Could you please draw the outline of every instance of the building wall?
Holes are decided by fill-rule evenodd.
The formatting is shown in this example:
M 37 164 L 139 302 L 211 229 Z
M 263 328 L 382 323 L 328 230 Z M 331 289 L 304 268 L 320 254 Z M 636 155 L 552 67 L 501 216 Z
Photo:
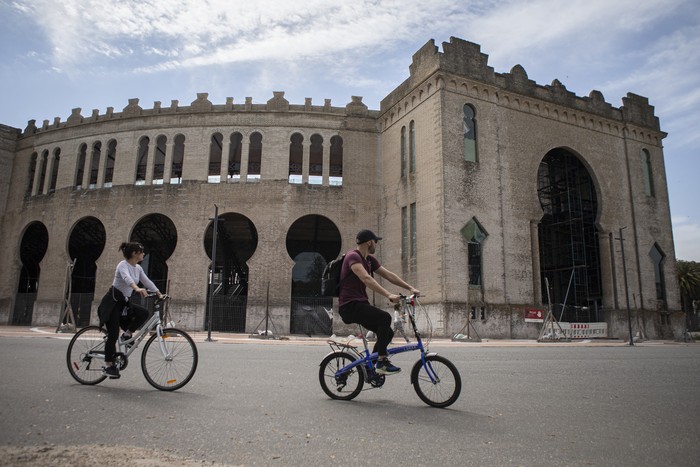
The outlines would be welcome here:
M 540 327 L 522 320 L 523 307 L 543 307 L 539 269 L 538 225 L 543 215 L 539 202 L 537 172 L 546 153 L 560 147 L 576 155 L 588 170 L 597 187 L 599 240 L 604 312 L 612 334 L 626 332 L 619 324 L 626 304 L 623 276 L 625 269 L 639 328 L 649 335 L 678 335 L 679 295 L 674 275 L 675 259 L 661 141 L 665 136 L 646 98 L 628 93 L 621 108 L 614 108 L 595 90 L 587 97 L 577 97 L 555 79 L 549 87 L 533 83 L 519 64 L 506 74 L 495 73 L 477 45 L 452 37 L 440 53 L 432 40 L 414 54 L 409 77 L 383 100 L 379 111 L 371 111 L 356 96 L 344 107 L 311 104 L 291 105 L 280 91 L 264 104 L 241 103 L 212 104 L 203 93 L 186 108 L 176 103 L 144 110 L 134 98 L 119 114 L 110 109 L 84 118 L 77 108 L 66 121 L 45 122 L 38 129 L 32 120 L 24 131 L 9 129 L 1 135 L 0 162 L 13 170 L 0 172 L 7 200 L 1 225 L 0 249 L 8 260 L 0 268 L 0 322 L 9 322 L 21 264 L 17 250 L 25 229 L 32 221 L 41 221 L 49 229 L 49 247 L 41 266 L 41 284 L 33 315 L 34 324 L 57 324 L 68 259 L 67 242 L 74 225 L 87 215 L 100 219 L 107 234 L 105 250 L 98 260 L 96 300 L 111 283 L 114 267 L 121 258 L 116 246 L 128 239 L 135 224 L 149 214 L 161 213 L 174 222 L 178 235 L 177 247 L 168 261 L 170 286 L 181 323 L 188 328 L 203 329 L 209 261 L 204 249 L 204 234 L 218 205 L 219 214 L 240 213 L 252 221 L 258 233 L 258 246 L 250 261 L 247 331 L 251 331 L 269 309 L 280 332 L 289 332 L 292 260 L 285 250 L 286 235 L 294 221 L 312 213 L 330 218 L 342 235 L 342 252 L 354 247 L 354 234 L 361 228 L 374 228 L 384 237 L 377 254 L 384 265 L 421 289 L 436 334 L 448 336 L 462 329 L 471 310 L 477 311 L 474 326 L 485 337 L 536 337 Z M 288 183 L 290 136 L 297 131 L 304 136 L 304 162 L 312 133 L 323 136 L 326 167 L 331 136 L 343 138 L 343 187 L 329 186 L 326 168 L 323 186 L 308 184 L 308 167 L 302 184 Z M 228 136 L 239 131 L 245 143 L 254 131 L 264 136 L 261 180 L 245 181 L 246 143 L 239 183 L 208 183 L 208 167 L 212 134 L 223 134 L 225 161 Z M 140 139 L 150 137 L 149 170 L 151 174 L 155 140 L 162 135 L 167 137 L 166 168 L 176 135 L 185 136 L 183 183 L 134 183 Z M 118 141 L 113 186 L 74 189 L 80 145 L 101 143 L 103 158 L 110 140 Z M 474 217 L 489 234 L 483 245 L 483 286 L 467 287 L 467 244 L 460 231 Z M 57 147 L 61 152 L 56 190 L 27 195 L 29 164 L 33 153 L 53 155 Z M 463 159 L 463 105 L 474 107 L 477 130 L 478 163 Z M 654 268 L 648 253 L 655 244 L 665 253 L 666 303 L 656 301 Z M 401 209 L 416 205 L 416 250 L 403 256 Z M 415 127 L 415 170 L 401 175 L 401 128 Z M 655 194 L 646 196 L 640 154 L 643 148 L 651 154 Z M 624 226 L 626 269 L 622 267 L 618 237 Z M 660 311 L 671 314 L 671 324 L 662 323 Z

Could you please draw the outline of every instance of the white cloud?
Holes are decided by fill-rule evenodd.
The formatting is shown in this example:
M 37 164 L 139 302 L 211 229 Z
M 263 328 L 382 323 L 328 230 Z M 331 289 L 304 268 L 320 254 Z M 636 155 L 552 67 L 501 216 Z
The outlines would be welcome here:
M 672 219 L 676 257 L 683 260 L 700 262 L 700 223 L 693 221 L 689 218 L 675 215 Z

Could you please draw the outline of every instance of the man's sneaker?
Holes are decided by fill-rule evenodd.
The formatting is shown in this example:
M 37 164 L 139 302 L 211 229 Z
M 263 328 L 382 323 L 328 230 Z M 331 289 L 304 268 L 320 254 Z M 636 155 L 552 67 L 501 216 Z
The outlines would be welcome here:
M 378 360 L 376 367 L 376 371 L 377 373 L 386 375 L 399 373 L 401 370 L 400 368 L 395 366 L 387 359 Z
M 126 332 L 122 334 L 120 338 L 120 342 L 124 345 L 126 345 L 127 351 L 132 345 L 132 343 L 125 344 L 125 342 L 131 339 L 132 337 L 133 336 L 129 333 L 126 333 Z
M 116 379 L 120 378 L 120 376 L 119 369 L 115 366 L 117 365 L 112 365 L 108 366 L 103 366 L 102 369 L 102 375 L 107 376 L 111 379 Z

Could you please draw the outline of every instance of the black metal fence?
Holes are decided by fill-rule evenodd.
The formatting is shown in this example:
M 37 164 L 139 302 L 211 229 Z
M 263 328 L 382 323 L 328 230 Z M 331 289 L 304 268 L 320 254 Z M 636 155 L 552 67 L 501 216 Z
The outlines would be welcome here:
M 34 302 L 36 301 L 37 293 L 16 293 L 15 304 L 12 320 L 12 325 L 29 326 L 32 320 Z
M 241 296 L 215 295 L 213 299 L 213 312 L 211 318 L 211 331 L 236 332 L 245 332 L 247 297 Z M 207 311 L 205 322 L 205 330 L 209 330 L 209 311 Z
M 309 336 L 330 336 L 332 333 L 332 316 L 325 310 L 332 310 L 333 302 L 331 297 L 293 297 L 291 304 L 291 311 L 290 334 L 305 334 Z

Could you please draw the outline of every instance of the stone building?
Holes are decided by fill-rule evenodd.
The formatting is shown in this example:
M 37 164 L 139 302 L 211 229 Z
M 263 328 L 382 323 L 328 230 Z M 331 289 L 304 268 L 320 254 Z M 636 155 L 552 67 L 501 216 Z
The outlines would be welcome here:
M 203 92 L 188 106 L 155 104 L 146 110 L 133 98 L 121 112 L 93 110 L 87 117 L 75 108 L 66 121 L 29 122 L 24 130 L 0 127 L 0 249 L 5 260 L 0 267 L 0 323 L 57 325 L 68 303 L 79 325 L 95 322 L 96 303 L 111 283 L 121 241 L 138 240 L 148 247 L 144 267 L 151 278 L 174 297 L 172 306 L 182 327 L 245 332 L 256 332 L 266 318 L 278 333 L 328 334 L 345 330 L 326 314 L 333 300 L 318 297 L 319 276 L 325 262 L 352 248 L 356 231 L 369 227 L 384 236 L 377 253 L 384 265 L 420 288 L 436 335 L 449 336 L 463 329 L 468 317 L 481 338 L 537 338 L 542 325 L 525 319 L 531 309 L 545 309 L 549 301 L 558 320 L 581 323 L 606 323 L 609 337 L 627 336 L 627 296 L 632 310 L 634 331 L 650 337 L 672 337 L 682 332 L 674 251 L 659 120 L 647 98 L 628 93 L 619 109 L 606 102 L 598 90 L 579 98 L 557 80 L 540 86 L 518 64 L 506 73 L 495 73 L 478 45 L 452 37 L 439 51 L 432 39 L 414 54 L 409 76 L 372 111 L 356 96 L 345 106 L 288 103 L 280 91 L 262 105 L 247 97 L 243 103 L 212 104 Z M 211 258 L 216 233 L 216 258 Z

